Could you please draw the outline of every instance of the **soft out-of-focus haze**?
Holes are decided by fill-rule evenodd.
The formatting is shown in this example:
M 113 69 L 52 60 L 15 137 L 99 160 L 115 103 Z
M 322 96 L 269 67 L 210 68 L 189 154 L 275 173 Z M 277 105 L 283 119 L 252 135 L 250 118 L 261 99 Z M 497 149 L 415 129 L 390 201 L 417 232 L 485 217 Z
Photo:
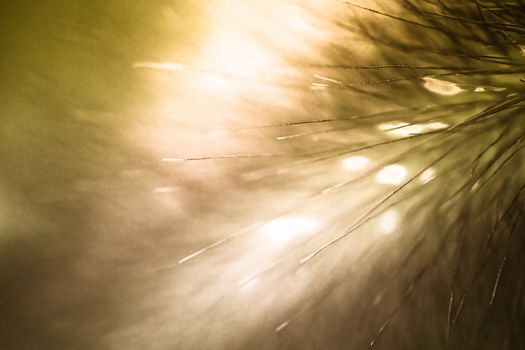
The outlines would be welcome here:
M 523 257 L 523 127 L 518 119 L 523 113 L 523 15 L 523 5 L 499 5 L 485 0 L 462 6 L 451 1 L 377 1 L 251 0 L 23 1 L 3 6 L 1 18 L 0 151 L 0 349 L 368 349 L 442 349 L 446 348 L 517 349 L 525 345 L 521 329 L 525 313 L 524 280 L 519 272 Z

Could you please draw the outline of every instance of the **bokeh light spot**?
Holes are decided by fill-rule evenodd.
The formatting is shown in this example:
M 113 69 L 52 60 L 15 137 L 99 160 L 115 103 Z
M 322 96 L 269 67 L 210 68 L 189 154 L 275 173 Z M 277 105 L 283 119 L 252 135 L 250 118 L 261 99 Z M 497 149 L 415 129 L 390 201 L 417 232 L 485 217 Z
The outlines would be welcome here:
M 379 219 L 378 224 L 380 229 L 383 234 L 389 234 L 393 233 L 396 229 L 398 225 L 399 219 L 398 213 L 394 210 L 390 210 L 381 215 Z
M 396 185 L 400 184 L 405 180 L 407 173 L 405 167 L 400 165 L 395 164 L 393 165 L 389 165 L 385 167 L 376 175 L 376 179 L 379 183 L 386 184 L 391 184 Z
M 346 170 L 351 171 L 355 171 L 360 170 L 364 168 L 368 165 L 369 161 L 370 160 L 366 157 L 362 156 L 355 156 L 344 159 L 342 162 L 342 167 Z
M 279 245 L 286 244 L 302 235 L 313 232 L 318 226 L 317 222 L 311 218 L 300 216 L 288 217 L 278 218 L 268 222 L 261 227 L 261 231 L 264 235 L 266 240 L 272 244 Z
M 422 79 L 425 81 L 424 86 L 429 91 L 442 95 L 454 95 L 464 90 L 459 87 L 459 86 L 453 83 L 429 77 L 426 77 Z

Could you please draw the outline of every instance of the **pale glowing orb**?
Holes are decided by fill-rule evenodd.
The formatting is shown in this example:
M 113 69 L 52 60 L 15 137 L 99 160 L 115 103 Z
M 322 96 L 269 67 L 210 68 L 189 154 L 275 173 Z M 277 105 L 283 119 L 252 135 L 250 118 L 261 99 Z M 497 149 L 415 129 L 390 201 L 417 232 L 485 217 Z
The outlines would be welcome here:
M 429 77 L 422 78 L 425 81 L 424 86 L 426 89 L 432 92 L 443 95 L 454 95 L 464 90 L 459 87 L 459 86 L 453 83 Z
M 407 172 L 404 166 L 395 164 L 393 165 L 389 165 L 385 167 L 376 175 L 376 179 L 379 183 L 386 184 L 398 185 L 402 183 L 405 179 L 407 175 Z
M 258 77 L 261 74 L 269 74 L 276 63 L 280 61 L 275 53 L 270 50 L 264 45 L 261 37 L 251 29 L 251 24 L 247 22 L 241 21 L 236 29 L 230 26 L 219 25 L 209 39 L 201 65 L 210 71 L 228 74 L 235 77 L 248 78 Z M 251 15 L 250 12 L 241 6 L 237 6 L 233 11 L 238 12 L 240 16 L 246 17 Z M 227 22 L 227 17 L 222 19 Z
M 474 92 L 484 92 L 486 91 L 485 88 L 481 87 L 476 87 L 478 88 L 475 88 Z
M 427 168 L 419 177 L 419 179 L 421 183 L 425 184 L 429 182 L 435 178 L 435 170 L 432 168 Z
M 342 162 L 342 167 L 346 170 L 351 171 L 355 171 L 360 170 L 364 168 L 368 165 L 369 161 L 370 160 L 366 157 L 362 156 L 355 156 L 344 159 Z
M 399 221 L 399 217 L 398 213 L 394 210 L 389 210 L 383 214 L 379 217 L 378 226 L 382 233 L 385 234 L 389 234 L 393 233 L 396 229 L 398 225 Z
M 281 245 L 286 244 L 304 235 L 315 231 L 318 227 L 318 223 L 311 218 L 299 216 L 294 216 L 292 217 L 288 217 L 278 218 L 268 222 L 261 227 L 260 231 L 264 235 L 264 239 L 274 245 Z

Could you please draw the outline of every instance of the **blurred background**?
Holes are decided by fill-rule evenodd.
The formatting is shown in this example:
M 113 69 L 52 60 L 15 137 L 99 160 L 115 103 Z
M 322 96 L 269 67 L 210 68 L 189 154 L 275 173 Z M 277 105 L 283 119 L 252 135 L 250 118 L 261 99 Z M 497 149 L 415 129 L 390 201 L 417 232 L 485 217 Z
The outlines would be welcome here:
M 145 1 L 46 1 L 5 4 L 1 15 L 0 162 L 0 349 L 457 349 L 524 349 L 525 304 L 522 266 L 525 255 L 522 218 L 525 175 L 523 164 L 524 5 L 520 2 L 465 1 L 353 1 L 275 0 Z

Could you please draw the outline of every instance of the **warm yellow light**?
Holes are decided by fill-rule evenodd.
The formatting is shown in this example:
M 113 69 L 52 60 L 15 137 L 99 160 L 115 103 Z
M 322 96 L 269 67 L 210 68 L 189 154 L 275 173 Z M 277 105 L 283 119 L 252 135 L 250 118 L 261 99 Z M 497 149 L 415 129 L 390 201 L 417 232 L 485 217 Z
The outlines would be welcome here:
M 160 161 L 165 162 L 181 162 L 185 160 L 181 158 L 168 157 L 164 157 L 160 159 L 162 160 Z
M 464 90 L 459 87 L 459 86 L 453 83 L 429 77 L 422 78 L 425 81 L 424 86 L 426 89 L 432 92 L 443 95 L 454 95 Z
M 175 188 L 171 187 L 156 187 L 158 188 L 154 188 L 153 191 L 155 193 L 162 194 L 171 193 L 175 192 Z
M 376 179 L 379 183 L 396 185 L 400 184 L 405 180 L 407 173 L 405 167 L 395 164 L 393 165 L 389 165 L 385 167 L 376 175 Z
M 418 134 L 424 132 L 442 129 L 448 127 L 448 124 L 441 122 L 433 122 L 422 124 L 409 124 L 405 122 L 393 121 L 394 122 L 383 123 L 378 125 L 378 128 L 390 134 L 403 137 Z
M 271 243 L 273 245 L 284 245 L 305 234 L 313 232 L 318 226 L 316 222 L 311 218 L 299 216 L 295 216 L 291 217 L 278 218 L 271 221 L 262 226 L 261 230 L 267 242 Z
M 186 65 L 178 63 L 168 62 L 150 62 L 144 61 L 146 62 L 136 62 L 133 64 L 133 68 L 146 68 L 162 70 L 181 70 L 187 67 L 186 66 Z
M 437 130 L 447 128 L 449 125 L 445 123 L 441 122 L 430 122 L 432 123 L 423 124 L 424 131 L 425 130 Z
M 433 179 L 435 178 L 435 170 L 432 168 L 428 168 L 420 175 L 419 180 L 424 184 L 429 182 Z
M 381 215 L 379 218 L 378 224 L 379 228 L 383 234 L 389 234 L 393 233 L 396 229 L 398 225 L 399 219 L 398 213 L 394 210 L 388 210 L 388 211 Z
M 398 136 L 408 136 L 416 134 L 420 134 L 424 129 L 423 125 L 417 124 L 412 124 L 414 125 L 409 125 L 394 129 L 390 130 L 390 134 L 391 133 Z
M 221 91 L 223 92 L 229 90 L 232 86 L 231 84 L 226 77 L 223 77 L 219 75 L 215 74 L 207 74 L 204 79 L 204 83 L 206 87 L 217 91 Z
M 355 171 L 360 170 L 366 167 L 369 162 L 369 158 L 362 156 L 354 156 L 344 159 L 342 162 L 342 167 L 346 170 L 351 171 Z
M 388 131 L 395 129 L 409 125 L 407 124 L 409 123 L 398 121 L 391 121 L 393 122 L 382 123 L 378 125 L 379 130 Z
M 256 35 L 247 30 L 243 31 L 224 27 L 216 31 L 210 39 L 206 49 L 206 53 L 202 61 L 203 68 L 240 78 L 253 78 L 265 73 L 269 73 L 269 71 L 277 59 L 274 53 L 262 47 Z

